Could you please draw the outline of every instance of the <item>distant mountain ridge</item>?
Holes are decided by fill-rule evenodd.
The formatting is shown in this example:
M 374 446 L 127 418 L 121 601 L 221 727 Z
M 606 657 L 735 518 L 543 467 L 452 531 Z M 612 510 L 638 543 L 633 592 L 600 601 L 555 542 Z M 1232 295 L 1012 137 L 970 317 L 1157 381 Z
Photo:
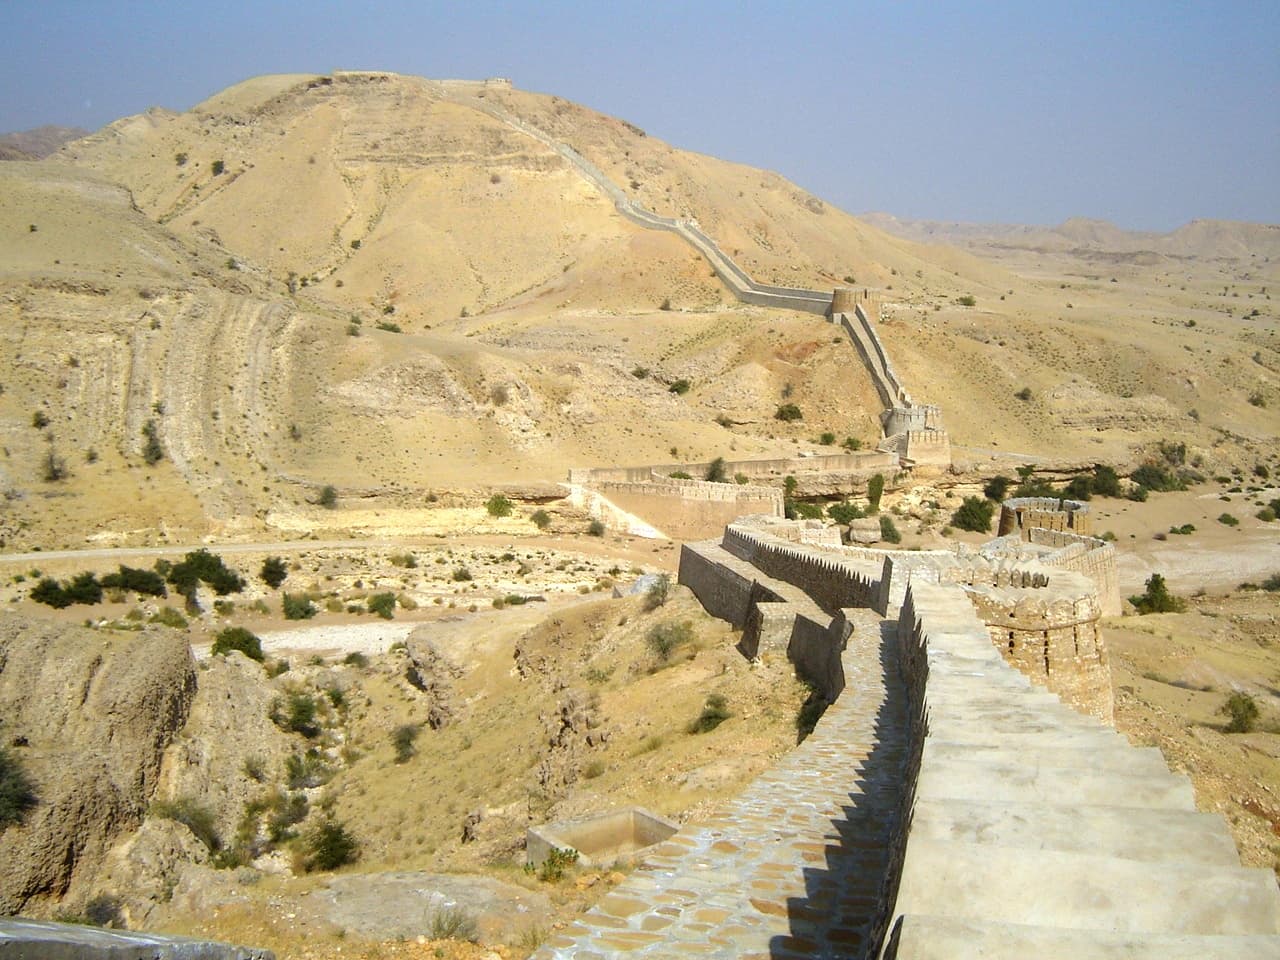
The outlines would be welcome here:
M 0 160 L 22 160 L 41 159 L 48 156 L 70 141 L 86 136 L 90 131 L 77 127 L 68 127 L 52 125 L 46 125 L 30 130 L 0 134 Z
M 1224 259 L 1270 258 L 1280 255 L 1280 225 L 1238 221 L 1203 219 L 1194 220 L 1169 233 L 1125 230 L 1108 221 L 1088 218 L 1071 218 L 1054 227 L 1008 224 L 988 224 L 907 219 L 880 212 L 861 214 L 860 219 L 889 233 L 916 242 L 951 244 L 972 250 L 984 247 L 1008 247 L 1049 252 L 1079 250 L 1114 253 L 1153 253 L 1167 256 Z

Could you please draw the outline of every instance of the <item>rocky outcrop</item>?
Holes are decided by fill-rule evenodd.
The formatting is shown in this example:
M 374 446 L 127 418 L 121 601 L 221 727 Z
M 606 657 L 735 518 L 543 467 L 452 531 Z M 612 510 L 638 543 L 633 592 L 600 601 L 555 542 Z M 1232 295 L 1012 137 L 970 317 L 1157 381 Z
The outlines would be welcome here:
M 452 682 L 460 673 L 458 668 L 441 655 L 433 643 L 414 632 L 406 643 L 407 663 L 405 669 L 405 678 L 412 687 L 424 695 L 426 702 L 426 722 L 431 729 L 437 730 L 447 725 L 454 717 Z
M 78 881 L 91 879 L 114 839 L 136 828 L 158 783 L 163 752 L 186 720 L 196 689 L 195 665 L 185 637 L 165 630 L 147 630 L 134 634 L 115 634 L 15 617 L 0 625 L 0 711 L 4 735 L 36 784 L 38 802 L 22 823 L 4 832 L 5 855 L 0 860 L 0 913 L 17 914 L 43 899 L 63 896 Z

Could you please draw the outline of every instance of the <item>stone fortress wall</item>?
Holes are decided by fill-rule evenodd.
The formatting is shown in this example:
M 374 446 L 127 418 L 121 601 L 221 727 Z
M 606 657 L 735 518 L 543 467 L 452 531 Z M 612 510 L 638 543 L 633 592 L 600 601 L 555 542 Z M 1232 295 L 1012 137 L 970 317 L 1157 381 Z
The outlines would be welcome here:
M 934 960 L 981 957 L 1208 958 L 1280 956 L 1280 897 L 1270 871 L 1241 868 L 1222 818 L 1197 812 L 1187 778 L 1170 773 L 1157 749 L 1132 747 L 1103 721 L 1099 695 L 1110 695 L 1094 580 L 1041 559 L 1081 545 L 1059 530 L 999 538 L 991 551 L 894 552 L 816 544 L 806 523 L 760 517 L 738 520 L 717 540 L 683 545 L 679 576 L 711 613 L 740 627 L 745 655 L 790 655 L 799 673 L 833 701 L 813 734 L 718 815 L 683 828 L 588 914 L 548 941 L 535 956 L 541 960 L 586 956 L 841 957 Z

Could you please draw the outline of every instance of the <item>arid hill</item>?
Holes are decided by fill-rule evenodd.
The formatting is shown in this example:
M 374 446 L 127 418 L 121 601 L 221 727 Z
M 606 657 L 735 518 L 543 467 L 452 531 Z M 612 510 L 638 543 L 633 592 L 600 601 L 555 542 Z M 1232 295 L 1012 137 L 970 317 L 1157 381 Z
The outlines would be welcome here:
M 443 82 L 379 73 L 264 76 L 232 87 L 183 114 L 153 108 L 67 145 L 47 162 L 4 165 L 0 282 L 6 348 L 0 352 L 0 421 L 6 434 L 0 536 L 9 548 L 253 533 L 304 526 L 323 487 L 334 484 L 344 505 L 418 506 L 427 495 L 507 484 L 517 493 L 562 479 L 568 466 L 770 456 L 815 448 L 820 434 L 878 440 L 878 402 L 848 343 L 819 318 L 746 306 L 732 300 L 701 257 L 674 235 L 634 225 L 554 147 L 568 143 L 633 199 L 660 214 L 692 217 L 760 281 L 824 288 L 853 283 L 885 300 L 882 336 L 916 398 L 941 403 L 961 460 L 966 446 L 1080 460 L 1136 461 L 1157 439 L 1184 438 L 1204 464 L 1251 461 L 1250 448 L 1273 437 L 1279 363 L 1269 288 L 1280 272 L 1262 233 L 1231 233 L 1250 255 L 1209 261 L 1172 254 L 1108 254 L 1101 264 L 1048 253 L 993 262 L 950 247 L 899 240 L 813 197 L 776 174 L 678 150 L 627 123 L 562 100 L 493 83 Z M 805 419 L 785 425 L 772 417 L 785 391 Z
M 90 131 L 77 127 L 46 125 L 31 130 L 0 134 L 0 160 L 40 159 L 46 157 L 54 152 L 67 142 L 86 136 Z

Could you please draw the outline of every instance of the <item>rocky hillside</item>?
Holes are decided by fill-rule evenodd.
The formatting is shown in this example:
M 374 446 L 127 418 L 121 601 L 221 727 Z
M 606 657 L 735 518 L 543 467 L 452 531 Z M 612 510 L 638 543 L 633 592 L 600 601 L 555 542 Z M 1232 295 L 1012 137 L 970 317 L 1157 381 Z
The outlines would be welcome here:
M 879 405 L 849 345 L 820 319 L 734 303 L 702 259 L 675 236 L 634 225 L 552 145 L 569 144 L 637 202 L 661 214 L 692 217 L 759 280 L 824 288 L 850 282 L 886 300 L 883 336 L 915 397 L 942 404 L 958 444 L 1080 459 L 1131 460 L 1158 439 L 1180 437 L 1207 456 L 1231 460 L 1275 434 L 1266 403 L 1280 403 L 1270 284 L 1280 279 L 1261 234 L 1231 234 L 1251 255 L 1223 262 L 1129 253 L 1091 264 L 1037 254 L 993 262 L 950 247 L 899 240 L 826 204 L 775 174 L 677 150 L 627 123 L 562 100 L 493 83 L 438 82 L 383 73 L 266 76 L 237 85 L 182 114 L 152 109 L 66 145 L 52 160 L 0 167 L 0 305 L 6 349 L 0 350 L 1 538 L 8 548 L 259 533 L 302 526 L 325 485 L 335 486 L 343 504 L 396 504 L 505 484 L 520 490 L 562 479 L 570 466 L 795 454 L 825 433 L 874 443 Z M 804 420 L 784 425 L 772 416 L 784 394 L 803 409 Z

